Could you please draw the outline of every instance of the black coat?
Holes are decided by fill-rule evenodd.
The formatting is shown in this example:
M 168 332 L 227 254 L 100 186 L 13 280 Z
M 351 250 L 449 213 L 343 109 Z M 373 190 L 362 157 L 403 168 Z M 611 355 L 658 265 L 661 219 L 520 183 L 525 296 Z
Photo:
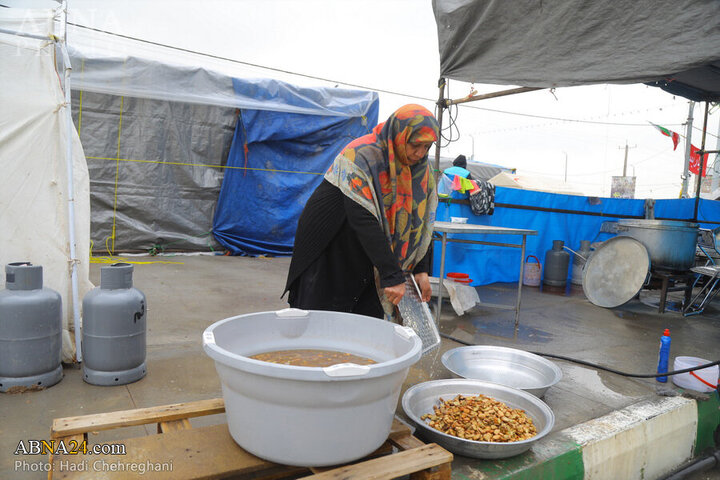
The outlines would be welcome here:
M 378 220 L 366 209 L 343 194 L 340 189 L 324 179 L 309 199 L 299 219 L 293 252 L 285 290 L 290 292 L 288 299 L 291 307 L 312 310 L 326 310 L 357 313 L 383 318 L 383 312 L 375 285 L 373 266 L 379 270 L 381 288 L 404 283 L 404 275 L 398 261 Z M 413 269 L 414 273 L 429 272 L 429 252 Z

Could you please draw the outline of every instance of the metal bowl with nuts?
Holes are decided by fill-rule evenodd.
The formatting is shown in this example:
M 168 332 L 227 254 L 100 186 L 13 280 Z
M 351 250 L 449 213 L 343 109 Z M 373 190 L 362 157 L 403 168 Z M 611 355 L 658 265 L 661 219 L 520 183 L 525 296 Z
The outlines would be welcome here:
M 402 406 L 405 413 L 417 427 L 419 435 L 428 441 L 436 443 L 456 454 L 480 459 L 495 459 L 511 457 L 529 450 L 533 444 L 548 434 L 554 426 L 554 415 L 550 407 L 537 397 L 521 390 L 493 383 L 464 379 L 448 379 L 431 381 L 418 384 L 408 389 L 402 399 Z M 517 441 L 508 441 L 507 438 L 520 438 L 524 435 L 501 438 L 496 436 L 494 441 L 471 440 L 446 433 L 428 425 L 430 419 L 424 420 L 423 416 L 435 414 L 434 407 L 439 406 L 443 400 L 453 400 L 458 394 L 466 397 L 482 395 L 503 403 L 511 409 L 521 409 L 531 420 L 536 432 L 532 437 Z M 525 430 L 525 425 L 523 421 L 518 430 Z M 516 419 L 512 418 L 504 418 L 511 423 Z

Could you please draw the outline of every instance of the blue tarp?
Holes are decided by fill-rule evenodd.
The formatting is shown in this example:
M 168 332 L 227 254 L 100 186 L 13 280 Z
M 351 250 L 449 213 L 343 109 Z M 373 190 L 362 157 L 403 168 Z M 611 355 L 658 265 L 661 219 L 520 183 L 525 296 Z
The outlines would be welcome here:
M 214 237 L 234 255 L 291 255 L 298 218 L 308 198 L 321 181 L 323 175 L 341 149 L 352 140 L 367 133 L 377 124 L 378 110 L 377 95 L 371 103 L 366 102 L 368 92 L 358 92 L 358 102 L 365 102 L 363 116 L 312 115 L 261 110 L 242 110 L 238 120 L 214 217 L 213 230 Z M 244 94 L 248 87 L 245 82 L 234 81 L 235 90 Z M 357 112 L 358 105 L 348 101 L 348 91 L 342 91 L 348 107 Z M 290 104 L 298 103 L 299 99 L 291 97 L 283 99 Z M 326 89 L 316 95 L 333 95 L 332 89 Z M 255 92 L 261 97 L 269 92 Z M 244 147 L 246 143 L 248 149 L 246 158 Z
M 565 195 L 509 188 L 497 187 L 495 199 L 496 208 L 493 215 L 475 216 L 467 205 L 440 201 L 437 213 L 437 220 L 450 221 L 451 216 L 469 218 L 467 223 L 536 230 L 539 235 L 527 237 L 526 255 L 535 255 L 543 265 L 545 252 L 551 248 L 553 240 L 564 240 L 564 245 L 576 251 L 580 249 L 580 240 L 599 242 L 611 238 L 614 234 L 600 233 L 601 223 L 629 217 L 645 218 L 645 199 L 618 199 Z M 494 246 L 447 243 L 445 272 L 457 272 L 468 273 L 473 280 L 472 285 L 482 285 L 500 282 L 518 282 L 521 258 L 520 249 Z M 671 199 L 655 201 L 655 218 L 692 221 L 695 199 Z M 720 201 L 700 199 L 698 217 L 701 228 L 717 228 L 718 224 L 709 224 L 702 221 L 720 221 Z M 523 237 L 515 235 L 463 235 L 455 234 L 448 237 L 504 243 L 520 244 Z M 440 252 L 440 241 L 434 241 L 433 274 L 439 276 Z M 546 211 L 539 211 L 522 207 L 540 208 Z

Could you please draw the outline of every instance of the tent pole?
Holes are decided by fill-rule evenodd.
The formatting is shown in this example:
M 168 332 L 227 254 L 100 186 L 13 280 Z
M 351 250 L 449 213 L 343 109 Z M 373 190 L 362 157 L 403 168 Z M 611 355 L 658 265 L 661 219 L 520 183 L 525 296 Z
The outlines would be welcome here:
M 60 45 L 62 52 L 64 68 L 64 86 L 66 121 L 66 159 L 68 183 L 68 225 L 70 261 L 73 316 L 73 322 L 76 352 L 76 363 L 82 363 L 80 318 L 77 270 L 78 261 L 76 257 L 75 218 L 74 174 L 72 148 L 73 130 L 73 125 L 71 107 L 71 93 L 70 80 L 71 64 L 67 49 L 67 0 L 63 0 L 61 8 L 63 13 L 63 39 Z
M 534 91 L 544 89 L 544 87 L 521 87 L 517 88 L 479 95 L 472 95 L 456 100 L 449 99 L 445 101 L 445 106 L 454 105 L 487 99 Z
M 682 183 L 680 195 L 680 198 L 689 198 L 688 193 L 689 175 L 689 163 L 692 132 L 693 114 L 695 103 L 692 99 L 689 103 L 689 108 L 686 126 L 686 140 L 684 158 L 684 166 L 682 178 Z
M 446 79 L 442 77 L 438 81 L 439 95 L 437 103 L 438 111 L 437 119 L 439 127 L 439 137 L 436 145 L 434 167 L 434 172 L 436 184 L 440 176 L 440 155 L 442 138 L 443 118 L 444 111 L 447 106 L 444 97 L 444 91 L 446 84 Z
M 693 222 L 697 222 L 698 216 L 698 211 L 702 180 L 702 174 L 704 168 L 705 148 L 707 125 L 709 110 L 709 102 L 706 100 L 705 105 L 704 121 L 703 125 L 702 138 L 700 152 L 700 164 L 697 178 L 696 195 L 694 209 Z

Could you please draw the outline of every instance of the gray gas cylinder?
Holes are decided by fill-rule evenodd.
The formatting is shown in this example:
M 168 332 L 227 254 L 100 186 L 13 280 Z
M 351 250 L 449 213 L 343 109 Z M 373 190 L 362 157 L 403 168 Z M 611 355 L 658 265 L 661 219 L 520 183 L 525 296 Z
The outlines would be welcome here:
M 62 331 L 62 300 L 59 293 L 49 288 L 43 288 L 43 272 L 41 266 L 33 265 L 28 261 L 6 264 L 6 289 L 0 292 L 0 392 L 6 392 L 14 388 L 43 388 L 51 386 L 59 382 L 63 375 L 61 363 Z
M 552 286 L 565 286 L 567 282 L 569 262 L 569 253 L 563 249 L 564 243 L 562 240 L 553 240 L 553 247 L 546 252 L 544 269 L 543 274 L 543 283 Z
M 119 385 L 134 382 L 146 375 L 146 298 L 141 291 L 133 287 L 133 266 L 125 263 L 117 263 L 101 268 L 101 285 L 87 293 L 83 300 L 83 332 L 82 337 L 83 377 L 86 382 L 97 385 Z
M 571 279 L 571 283 L 575 285 L 582 285 L 583 271 L 584 266 L 591 253 L 590 242 L 589 240 L 581 240 L 581 247 L 573 256 Z

